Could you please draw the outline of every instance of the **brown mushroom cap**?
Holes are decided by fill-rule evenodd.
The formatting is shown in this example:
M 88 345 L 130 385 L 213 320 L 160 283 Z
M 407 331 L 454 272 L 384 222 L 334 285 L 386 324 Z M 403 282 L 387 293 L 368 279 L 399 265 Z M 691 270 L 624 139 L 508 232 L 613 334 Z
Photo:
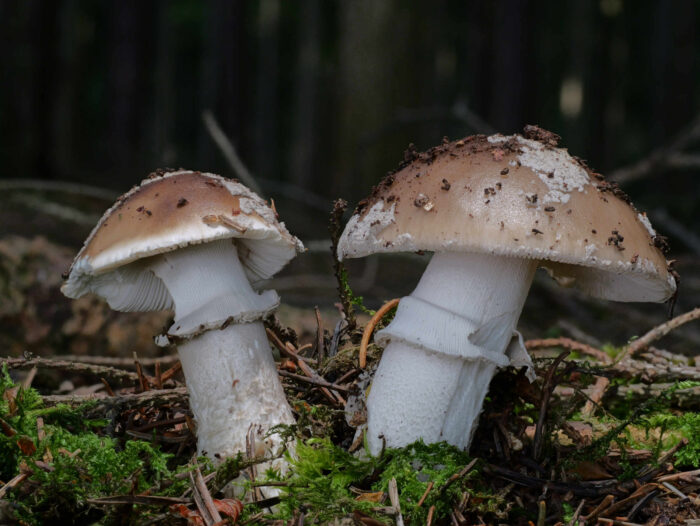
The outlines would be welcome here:
M 372 253 L 413 251 L 470 252 L 537 259 L 560 284 L 573 286 L 596 297 L 621 301 L 664 301 L 674 293 L 676 285 L 664 256 L 657 246 L 661 242 L 644 214 L 638 212 L 616 186 L 607 182 L 564 149 L 556 147 L 556 135 L 530 126 L 528 138 L 517 135 L 476 136 L 440 145 L 422 154 L 409 150 L 400 170 L 387 176 L 359 206 L 345 229 L 338 246 L 338 259 L 364 256 Z
M 78 297 L 89 291 L 88 282 L 96 276 L 104 276 L 111 271 L 146 257 L 171 251 L 190 245 L 228 238 L 237 238 L 239 257 L 247 275 L 253 284 L 272 276 L 299 252 L 303 250 L 303 245 L 297 238 L 291 235 L 263 200 L 242 184 L 213 174 L 182 170 L 180 171 L 155 173 L 118 199 L 113 207 L 107 210 L 89 236 L 71 266 L 68 278 L 62 289 L 68 297 Z

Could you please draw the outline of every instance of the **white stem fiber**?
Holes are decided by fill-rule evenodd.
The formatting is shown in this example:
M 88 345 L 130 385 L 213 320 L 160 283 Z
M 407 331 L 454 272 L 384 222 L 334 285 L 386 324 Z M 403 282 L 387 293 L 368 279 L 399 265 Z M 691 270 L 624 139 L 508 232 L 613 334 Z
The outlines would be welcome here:
M 426 443 L 446 441 L 462 449 L 467 449 L 490 382 L 497 367 L 507 365 L 508 359 L 504 354 L 517 323 L 537 265 L 537 261 L 479 254 L 442 253 L 434 256 L 413 293 L 401 300 L 395 317 L 390 325 L 376 335 L 375 340 L 386 347 L 372 384 L 368 399 L 368 440 L 371 452 L 377 454 L 385 441 L 387 447 L 401 447 L 422 438 Z

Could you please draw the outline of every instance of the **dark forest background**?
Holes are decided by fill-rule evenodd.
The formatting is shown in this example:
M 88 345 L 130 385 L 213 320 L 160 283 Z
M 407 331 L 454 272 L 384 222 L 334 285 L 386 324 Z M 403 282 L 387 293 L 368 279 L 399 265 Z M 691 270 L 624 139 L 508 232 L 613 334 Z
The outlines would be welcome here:
M 273 197 L 287 226 L 312 249 L 274 284 L 285 298 L 305 304 L 334 302 L 327 245 L 327 218 L 333 198 L 342 196 L 354 205 L 389 170 L 396 166 L 409 142 L 424 150 L 447 136 L 455 138 L 475 133 L 516 132 L 532 122 L 562 135 L 562 145 L 620 183 L 661 232 L 669 236 L 687 291 L 679 297 L 681 308 L 694 306 L 699 298 L 700 212 L 700 2 L 691 0 L 433 1 L 403 0 L 208 0 L 139 1 L 135 0 L 0 0 L 0 235 L 43 236 L 75 253 L 95 220 L 114 198 L 157 167 L 184 167 L 234 176 L 240 175 L 213 138 L 219 128 L 228 139 L 266 197 Z M 375 303 L 411 290 L 421 265 L 409 259 L 404 272 L 383 270 L 376 262 L 352 262 L 356 287 Z M 583 312 L 571 295 L 551 292 L 539 302 L 552 305 L 591 330 L 604 316 Z M 650 316 L 632 315 L 633 327 L 613 333 L 617 338 L 637 334 L 666 313 L 663 307 L 633 307 Z

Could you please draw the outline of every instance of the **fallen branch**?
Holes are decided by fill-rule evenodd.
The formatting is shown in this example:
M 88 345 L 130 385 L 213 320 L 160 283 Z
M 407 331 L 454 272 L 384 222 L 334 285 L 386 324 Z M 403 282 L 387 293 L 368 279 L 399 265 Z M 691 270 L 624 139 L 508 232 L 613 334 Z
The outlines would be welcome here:
M 680 315 L 662 324 L 655 327 L 651 330 L 641 337 L 633 341 L 625 347 L 615 361 L 617 363 L 621 362 L 627 355 L 632 356 L 649 346 L 653 342 L 668 334 L 668 333 L 686 323 L 700 318 L 700 306 L 690 311 Z
M 138 393 L 123 394 L 114 396 L 109 396 L 104 393 L 95 393 L 87 395 L 52 395 L 42 396 L 42 399 L 46 405 L 55 405 L 61 403 L 73 406 L 77 406 L 92 401 L 99 401 L 101 406 L 120 408 L 136 408 L 148 405 L 158 405 L 177 404 L 188 405 L 189 399 L 185 386 L 177 388 L 160 390 L 154 390 Z
M 534 339 L 525 341 L 525 345 L 528 351 L 544 348 L 559 347 L 572 351 L 576 351 L 593 357 L 605 364 L 610 363 L 610 357 L 604 352 L 592 346 L 573 340 L 569 338 L 561 337 L 562 338 Z
M 134 367 L 134 359 L 131 357 L 127 358 L 123 357 L 92 356 L 86 355 L 57 355 L 58 358 L 64 361 L 111 366 L 115 366 Z M 158 363 L 162 365 L 167 365 L 178 361 L 178 356 L 174 354 L 151 358 L 143 358 L 139 357 L 139 361 L 142 366 L 153 366 Z
M 10 369 L 21 369 L 35 367 L 66 370 L 81 373 L 88 373 L 100 377 L 104 377 L 125 382 L 138 382 L 139 377 L 136 373 L 106 366 L 58 360 L 54 360 L 36 357 L 31 359 L 19 358 L 0 358 L 0 365 L 6 365 Z

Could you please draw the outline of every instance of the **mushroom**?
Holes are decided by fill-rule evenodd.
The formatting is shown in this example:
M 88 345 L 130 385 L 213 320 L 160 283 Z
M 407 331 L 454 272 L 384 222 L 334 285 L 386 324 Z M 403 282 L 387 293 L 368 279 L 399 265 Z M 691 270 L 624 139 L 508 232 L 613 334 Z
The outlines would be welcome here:
M 666 259 L 657 247 L 661 242 L 644 214 L 636 211 L 621 191 L 557 145 L 558 136 L 531 125 L 524 136 L 476 136 L 438 146 L 421 155 L 410 150 L 398 171 L 387 176 L 357 208 L 339 240 L 337 259 L 360 257 L 375 253 L 430 251 L 435 252 L 413 293 L 401 299 L 394 320 L 374 337 L 385 348 L 368 396 L 368 441 L 371 452 L 378 453 L 384 440 L 388 447 L 401 447 L 421 438 L 427 443 L 445 441 L 463 449 L 468 448 L 491 379 L 497 368 L 509 365 L 508 349 L 537 266 L 543 267 L 560 285 L 575 287 L 595 297 L 620 301 L 666 301 L 677 288 Z
M 101 218 L 73 262 L 61 292 L 74 299 L 92 292 L 105 299 L 113 309 L 120 311 L 144 311 L 175 309 L 174 322 L 165 335 L 158 338 L 160 344 L 176 343 L 188 388 L 191 408 L 196 419 L 199 453 L 218 458 L 246 451 L 246 445 L 255 445 L 252 454 L 278 453 L 283 445 L 279 434 L 267 435 L 270 428 L 279 424 L 292 424 L 294 420 L 279 379 L 262 321 L 279 306 L 279 298 L 274 291 L 257 292 L 263 281 L 277 272 L 303 248 L 302 242 L 290 234 L 263 200 L 240 183 L 212 174 L 181 170 L 153 174 L 120 198 Z

